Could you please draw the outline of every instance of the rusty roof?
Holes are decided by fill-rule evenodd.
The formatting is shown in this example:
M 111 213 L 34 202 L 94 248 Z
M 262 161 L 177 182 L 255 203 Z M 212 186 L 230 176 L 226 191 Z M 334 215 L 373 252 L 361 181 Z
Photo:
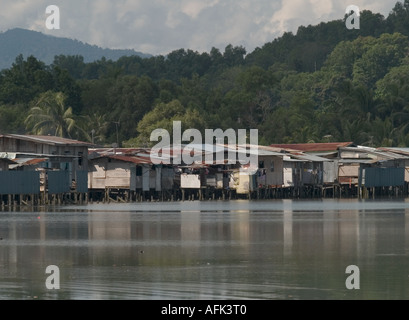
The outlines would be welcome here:
M 352 142 L 334 142 L 332 143 L 312 143 L 290 144 L 273 144 L 269 146 L 271 147 L 296 150 L 304 152 L 316 152 L 331 151 L 335 151 L 339 149 L 337 148 L 344 147 L 352 146 L 355 144 Z
M 86 146 L 90 147 L 94 145 L 92 144 L 87 142 L 76 140 L 59 137 L 55 136 L 33 135 L 22 135 L 12 134 L 9 134 L 5 135 L 0 135 L 0 138 L 6 138 L 19 140 L 30 141 L 37 143 L 41 143 L 51 145 L 56 145 L 77 146 Z
M 123 155 L 105 154 L 101 154 L 90 160 L 105 158 L 117 160 L 125 162 L 129 162 L 137 164 L 152 164 L 152 162 L 149 157 L 133 156 Z
M 18 163 L 19 166 L 25 166 L 36 165 L 49 160 L 47 159 L 49 158 L 16 158 L 12 160 L 17 163 Z
M 109 155 L 108 157 L 112 159 L 114 159 L 127 162 L 131 162 L 137 164 L 150 164 L 152 163 L 149 158 L 145 157 L 132 156 L 114 155 Z

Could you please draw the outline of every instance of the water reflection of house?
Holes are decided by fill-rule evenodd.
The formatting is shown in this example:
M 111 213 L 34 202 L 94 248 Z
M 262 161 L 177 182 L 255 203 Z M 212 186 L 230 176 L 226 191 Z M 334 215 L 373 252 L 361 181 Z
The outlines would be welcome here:
M 234 212 L 234 216 L 231 219 L 230 231 L 231 235 L 230 240 L 235 241 L 237 241 L 237 243 L 242 244 L 247 247 L 248 245 L 251 234 L 250 231 L 250 211 L 246 211 L 242 212 Z
M 185 243 L 191 243 L 191 246 L 198 247 L 200 246 L 201 234 L 201 211 L 183 211 L 183 209 L 180 213 L 180 221 L 181 225 L 180 228 L 181 240 Z
M 114 240 L 112 241 L 121 240 L 131 240 L 131 223 L 130 212 L 125 212 L 115 213 L 114 214 L 108 213 L 102 215 L 100 214 L 89 214 L 89 218 L 88 229 L 89 240 Z
M 97 263 L 101 261 L 108 262 L 113 265 L 120 265 L 125 262 L 120 261 L 128 261 L 134 257 L 136 250 L 134 246 L 130 245 L 131 239 L 135 236 L 132 232 L 134 225 L 132 224 L 130 212 L 122 211 L 124 212 L 107 212 L 90 213 L 88 216 L 88 240 L 92 243 L 101 243 L 101 245 L 95 244 L 88 246 L 89 253 L 92 258 L 93 263 Z

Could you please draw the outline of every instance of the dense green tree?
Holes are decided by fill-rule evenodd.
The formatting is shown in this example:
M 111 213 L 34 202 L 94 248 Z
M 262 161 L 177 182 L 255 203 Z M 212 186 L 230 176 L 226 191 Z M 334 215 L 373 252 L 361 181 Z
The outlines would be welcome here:
M 0 132 L 34 132 L 78 138 L 104 145 L 148 146 L 150 133 L 159 126 L 171 131 L 173 120 L 183 121 L 185 128 L 259 129 L 259 141 L 263 144 L 297 142 L 321 142 L 345 140 L 368 145 L 406 146 L 409 141 L 409 32 L 408 22 L 409 0 L 398 1 L 388 17 L 365 10 L 361 12 L 359 31 L 345 28 L 345 18 L 309 26 L 299 26 L 297 33 L 287 32 L 247 54 L 245 47 L 229 44 L 222 50 L 213 47 L 210 51 L 201 53 L 188 49 L 177 49 L 168 54 L 149 57 L 131 56 L 123 57 L 115 61 L 103 58 L 92 62 L 85 62 L 82 56 L 55 56 L 52 65 L 46 65 L 33 56 L 28 57 L 18 56 L 11 67 L 0 72 Z
M 407 53 L 408 49 L 408 38 L 398 33 L 391 34 L 382 34 L 378 39 L 372 39 L 367 43 L 365 43 L 362 49 L 363 53 L 361 57 L 355 61 L 353 72 L 353 77 L 355 82 L 364 84 L 371 87 L 375 84 L 377 80 L 383 78 L 391 68 L 399 65 Z
M 373 13 L 368 10 L 363 10 L 360 14 L 360 30 L 353 30 L 360 34 L 358 35 L 364 37 L 370 36 L 378 37 L 385 32 L 386 26 L 386 21 L 384 16 L 378 13 Z
M 96 113 L 100 112 L 107 113 L 111 111 L 109 105 L 109 97 L 108 93 L 112 86 L 114 85 L 115 81 L 114 79 L 105 79 L 82 80 L 77 84 L 80 86 L 81 96 L 81 101 L 83 108 L 87 114 Z
M 409 0 L 402 1 L 398 1 L 389 15 L 386 20 L 388 27 L 387 32 L 398 32 L 403 34 L 409 37 Z
M 173 121 L 182 121 L 182 132 L 190 128 L 198 130 L 202 132 L 206 127 L 205 123 L 199 112 L 193 109 L 186 109 L 178 100 L 174 100 L 168 103 L 158 103 L 152 111 L 148 112 L 138 124 L 137 130 L 138 132 L 138 136 L 125 142 L 123 146 L 134 147 L 138 146 L 143 147 L 148 147 L 158 143 L 150 140 L 151 134 L 154 130 L 159 129 L 167 130 L 171 137 L 173 136 Z
M 117 79 L 108 91 L 107 101 L 109 110 L 109 116 L 107 120 L 110 122 L 109 138 L 113 141 L 115 141 L 120 144 L 120 141 L 125 140 L 129 137 L 133 137 L 137 134 L 136 129 L 138 122 L 142 120 L 143 116 L 151 110 L 155 101 L 158 96 L 158 89 L 156 84 L 147 76 L 140 77 L 130 76 L 125 76 Z
M 25 61 L 23 56 L 19 55 L 16 59 L 11 68 L 3 70 L 0 75 L 0 101 L 7 104 L 26 103 L 30 102 L 32 99 L 40 93 L 53 89 L 54 84 L 52 75 L 49 71 L 45 64 L 39 61 L 33 56 L 28 57 Z
M 78 79 L 82 78 L 82 74 L 85 66 L 84 59 L 83 57 L 79 55 L 71 56 L 61 55 L 57 55 L 59 56 L 55 56 L 54 61 L 52 65 L 53 69 L 57 67 L 62 70 L 66 70 L 72 78 Z
M 26 133 L 24 121 L 24 116 L 26 113 L 26 106 L 23 104 L 17 104 L 13 105 L 0 105 L 0 134 L 7 134 L 11 133 L 16 134 L 22 134 Z

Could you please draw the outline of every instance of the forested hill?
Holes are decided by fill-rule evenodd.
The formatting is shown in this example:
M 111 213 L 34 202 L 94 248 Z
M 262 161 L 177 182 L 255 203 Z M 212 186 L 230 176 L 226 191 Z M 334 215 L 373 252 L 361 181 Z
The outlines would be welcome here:
M 128 147 L 148 146 L 150 134 L 156 127 L 171 130 L 173 120 L 181 120 L 184 128 L 202 129 L 209 128 L 259 129 L 259 142 L 263 144 L 341 141 L 349 141 L 368 146 L 409 146 L 409 0 L 396 3 L 387 17 L 368 11 L 361 12 L 360 30 L 347 30 L 344 20 L 331 21 L 314 26 L 300 26 L 296 34 L 287 33 L 251 52 L 240 46 L 229 45 L 223 49 L 214 48 L 209 52 L 200 53 L 189 49 L 178 49 L 165 56 L 142 57 L 138 56 L 125 56 L 115 60 L 102 58 L 94 62 L 86 62 L 80 55 L 57 55 L 50 64 L 45 64 L 36 56 L 17 56 L 12 66 L 0 73 L 0 133 L 30 133 L 53 134 L 91 141 L 103 145 L 111 145 L 115 142 Z
M 92 62 L 100 59 L 104 57 L 108 59 L 116 60 L 122 56 L 138 55 L 144 57 L 148 57 L 149 55 L 131 50 L 120 50 L 104 49 L 94 45 L 90 45 L 76 40 L 51 36 L 39 32 L 16 28 L 0 33 L 0 70 L 11 66 L 17 56 L 21 54 L 26 57 L 33 55 L 38 59 L 48 64 L 52 63 L 55 55 L 82 55 L 85 62 Z

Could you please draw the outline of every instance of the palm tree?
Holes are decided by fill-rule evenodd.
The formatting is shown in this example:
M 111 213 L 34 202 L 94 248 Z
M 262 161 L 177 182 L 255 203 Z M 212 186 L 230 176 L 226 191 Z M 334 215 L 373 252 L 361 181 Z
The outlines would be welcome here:
M 340 88 L 336 91 L 335 96 L 335 103 L 339 106 L 341 114 L 345 117 L 347 117 L 354 121 L 357 117 L 363 120 L 371 119 L 375 110 L 375 104 L 373 98 L 373 93 L 369 89 L 362 85 L 355 85 L 352 81 L 346 80 L 341 84 Z
M 372 146 L 377 147 L 392 147 L 396 141 L 396 137 L 399 132 L 397 128 L 393 126 L 392 121 L 387 117 L 384 121 L 378 117 L 372 121 L 371 126 L 370 135 L 372 139 L 371 140 L 373 144 Z
M 364 120 L 357 118 L 353 120 L 343 119 L 342 122 L 342 139 L 345 141 L 351 141 L 360 144 L 364 143 L 364 141 L 366 141 L 370 140 L 370 137 L 368 133 L 367 126 L 369 122 L 369 120 Z M 371 140 L 369 143 L 372 144 Z
M 84 139 L 96 144 L 106 144 L 106 138 L 110 123 L 107 119 L 107 115 L 105 112 L 104 114 L 98 113 L 91 114 L 80 117 L 78 125 L 82 130 L 82 136 L 84 136 Z M 87 133 L 87 135 L 84 134 Z
M 377 98 L 379 101 L 377 108 L 378 114 L 383 118 L 389 115 L 402 112 L 407 104 L 408 98 L 407 94 L 409 87 L 402 78 L 397 81 L 391 81 L 386 85 L 385 92 L 379 92 Z M 395 120 L 399 120 L 399 118 L 394 119 L 394 125 L 396 125 Z
M 61 92 L 56 92 L 48 91 L 40 95 L 38 99 L 34 101 L 34 104 L 25 120 L 26 127 L 31 133 L 41 135 L 51 135 L 70 138 L 75 129 L 78 130 L 73 112 L 71 107 L 66 107 L 65 102 L 66 96 Z

